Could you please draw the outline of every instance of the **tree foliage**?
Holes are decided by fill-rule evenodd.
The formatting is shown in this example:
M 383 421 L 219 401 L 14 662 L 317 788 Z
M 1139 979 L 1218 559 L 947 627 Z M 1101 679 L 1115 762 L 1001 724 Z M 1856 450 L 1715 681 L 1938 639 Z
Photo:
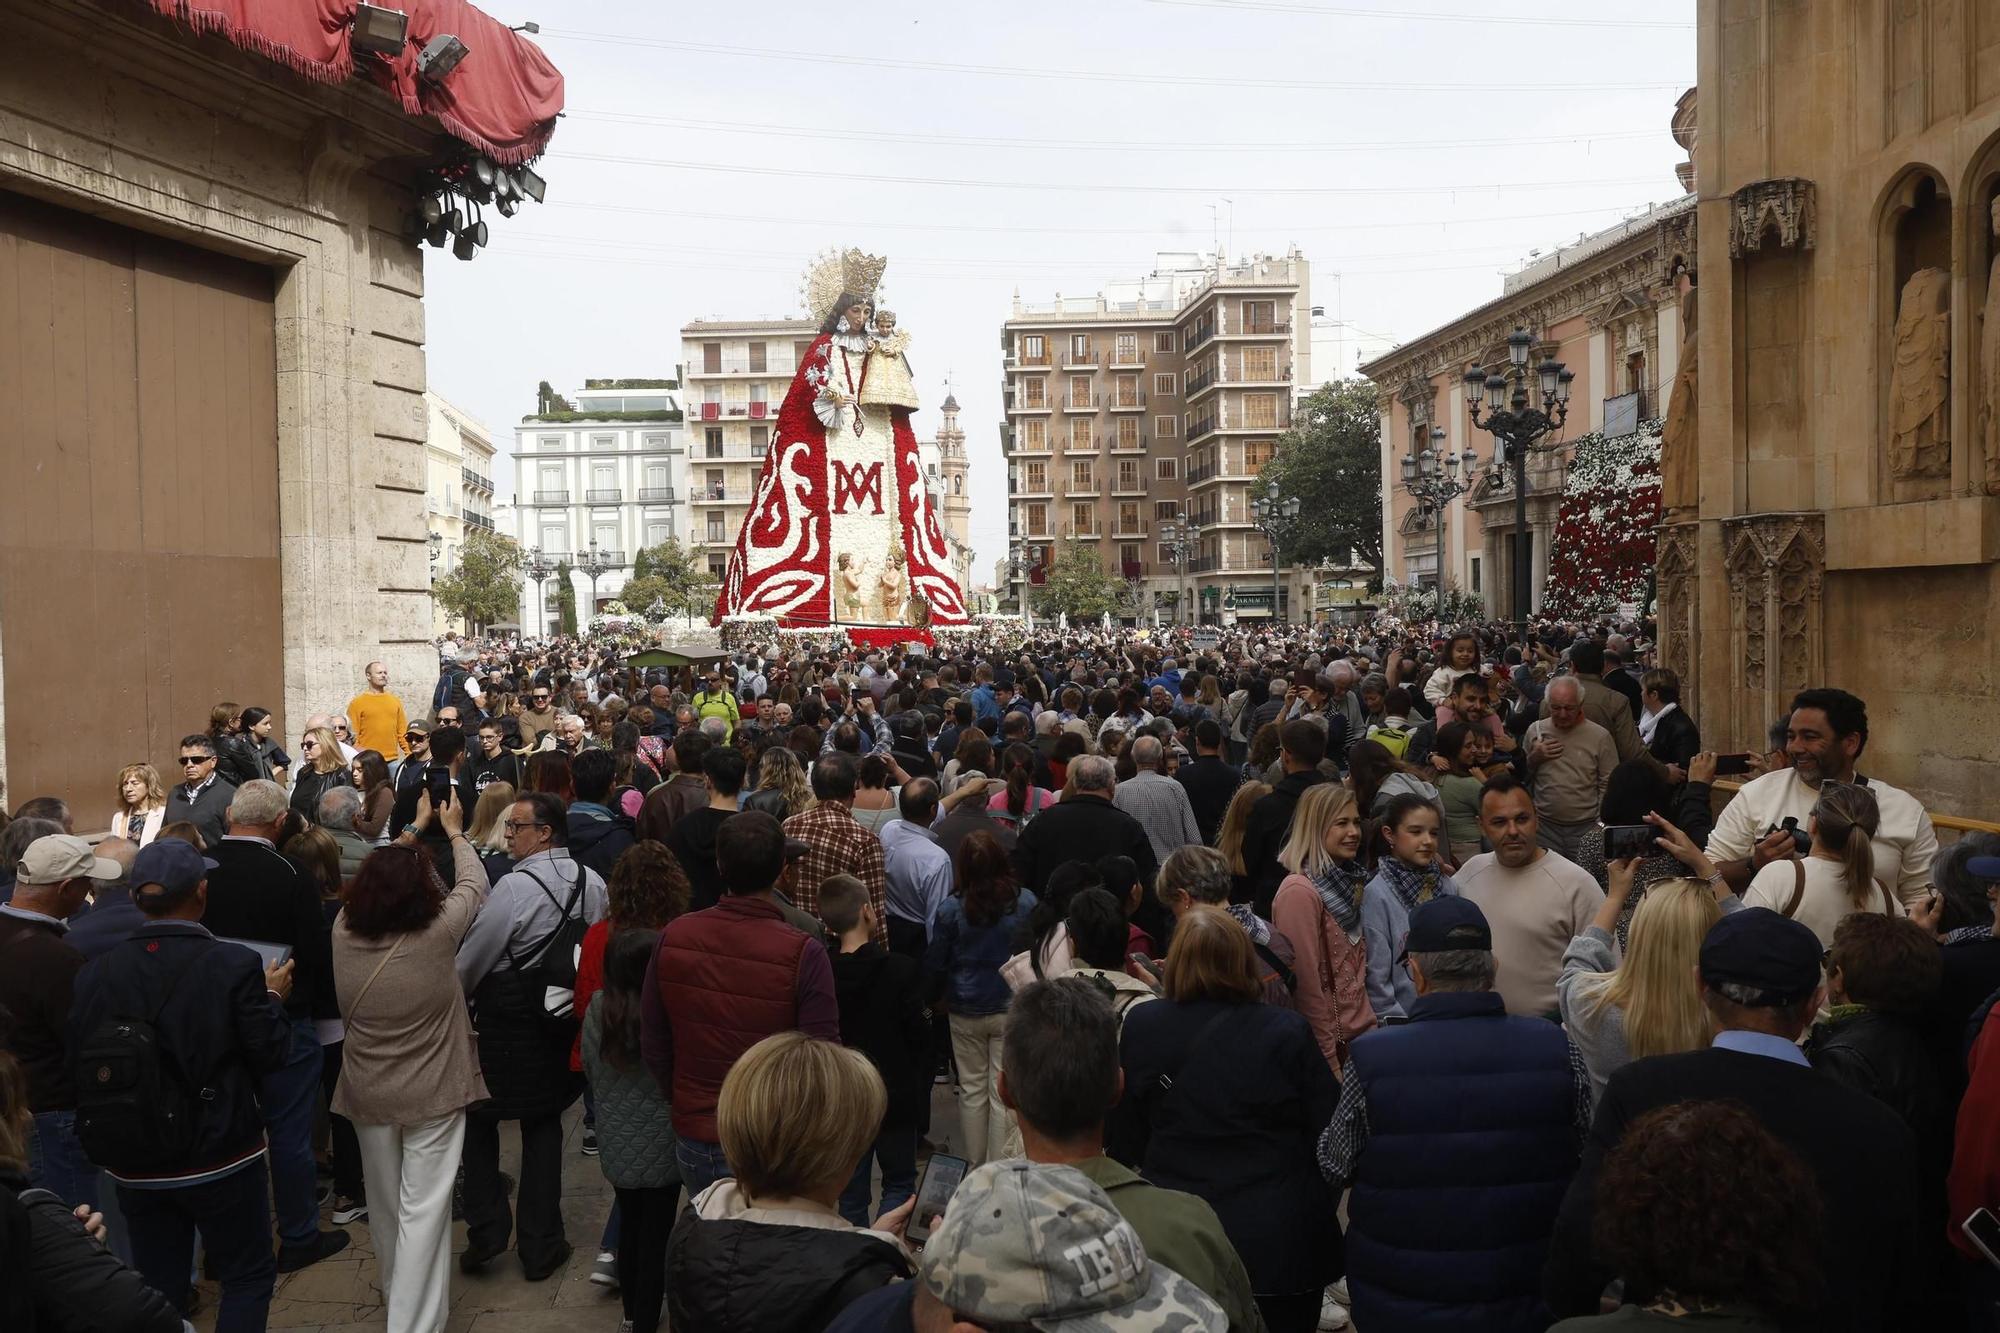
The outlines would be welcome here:
M 1107 613 L 1118 614 L 1126 608 L 1129 596 L 1126 581 L 1108 572 L 1098 551 L 1093 545 L 1074 541 L 1059 543 L 1052 565 L 1047 568 L 1046 580 L 1041 586 L 1028 585 L 1029 601 L 1036 614 L 1050 617 L 1066 613 L 1072 620 L 1097 618 Z
M 1315 564 L 1327 558 L 1344 563 L 1350 551 L 1379 570 L 1382 562 L 1382 487 L 1377 386 L 1363 378 L 1329 382 L 1299 404 L 1292 429 L 1278 439 L 1275 456 L 1261 471 L 1260 481 L 1277 480 L 1282 494 L 1300 499 L 1300 514 L 1280 536 L 1287 563 Z
M 473 628 L 511 619 L 519 609 L 523 551 L 513 538 L 468 526 L 457 568 L 433 581 L 433 594 L 438 604 L 452 617 L 460 618 Z
M 576 593 L 572 578 L 572 567 L 568 561 L 559 562 L 556 570 L 557 586 L 557 599 L 562 635 L 575 636 L 578 632 L 578 614 Z
M 684 547 L 676 537 L 635 554 L 633 576 L 624 586 L 619 596 L 633 612 L 646 616 L 657 600 L 666 615 L 681 614 L 688 617 L 708 611 L 714 600 L 713 582 L 698 552 Z

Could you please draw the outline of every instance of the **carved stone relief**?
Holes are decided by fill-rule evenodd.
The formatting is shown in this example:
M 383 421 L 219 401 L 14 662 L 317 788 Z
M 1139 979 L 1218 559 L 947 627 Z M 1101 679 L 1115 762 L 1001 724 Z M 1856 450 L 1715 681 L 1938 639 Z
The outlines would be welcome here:
M 1996 243 L 1991 246 L 1997 256 L 1990 266 L 1983 316 L 1979 358 L 1982 378 L 1978 420 L 1978 431 L 1981 443 L 1983 489 L 1989 494 L 2000 494 L 2000 198 L 1990 206 L 1990 222 Z
M 1688 522 L 1662 525 L 1659 529 L 1656 561 L 1658 606 L 1659 662 L 1677 675 L 1681 683 L 1683 706 L 1697 716 L 1701 716 L 1694 644 L 1699 621 L 1700 579 L 1697 566 L 1699 523 Z
M 1950 476 L 1949 374 L 1950 370 L 1950 274 L 1941 268 L 1921 268 L 1911 275 L 1901 291 L 1894 333 L 1890 390 L 1891 416 L 1891 476 L 1898 480 Z
M 1737 190 L 1731 198 L 1729 253 L 1733 259 L 1762 248 L 1768 230 L 1775 225 L 1777 245 L 1782 248 L 1813 249 L 1816 239 L 1816 207 L 1813 181 L 1790 176 L 1754 182 Z
M 1760 514 L 1724 521 L 1725 567 L 1729 586 L 1731 641 L 1729 648 L 1735 674 L 1736 743 L 1754 743 L 1796 692 L 1819 682 L 1823 674 L 1823 626 L 1822 593 L 1825 564 L 1824 519 L 1820 512 Z
M 1698 442 L 1698 339 L 1697 290 L 1682 280 L 1681 306 L 1682 342 L 1678 355 L 1676 377 L 1669 391 L 1661 444 L 1662 508 L 1669 515 L 1692 509 L 1699 503 L 1697 482 Z

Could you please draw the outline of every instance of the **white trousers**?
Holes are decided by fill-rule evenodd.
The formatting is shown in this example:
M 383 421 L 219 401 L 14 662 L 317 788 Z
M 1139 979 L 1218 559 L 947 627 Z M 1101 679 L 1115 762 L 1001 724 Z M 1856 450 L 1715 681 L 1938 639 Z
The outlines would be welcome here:
M 959 1109 L 963 1138 L 963 1155 L 976 1167 L 1004 1153 L 1012 1118 L 999 1096 L 998 1083 L 1001 1070 L 1005 1014 L 964 1016 L 954 1013 L 948 1019 L 959 1082 Z
M 355 1124 L 363 1168 L 371 1232 L 386 1309 L 388 1333 L 442 1333 L 449 1313 L 449 1276 L 452 1193 L 464 1139 L 467 1116 L 462 1112 L 413 1126 Z

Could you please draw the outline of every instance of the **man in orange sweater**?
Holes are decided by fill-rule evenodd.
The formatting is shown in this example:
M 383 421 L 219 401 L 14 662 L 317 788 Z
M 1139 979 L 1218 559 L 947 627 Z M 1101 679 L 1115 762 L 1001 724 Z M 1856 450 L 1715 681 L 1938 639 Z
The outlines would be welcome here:
M 378 751 L 387 761 L 393 761 L 407 753 L 405 710 L 400 699 L 387 691 L 389 673 L 385 663 L 378 660 L 369 662 L 365 669 L 367 689 L 353 698 L 347 708 L 356 747 Z

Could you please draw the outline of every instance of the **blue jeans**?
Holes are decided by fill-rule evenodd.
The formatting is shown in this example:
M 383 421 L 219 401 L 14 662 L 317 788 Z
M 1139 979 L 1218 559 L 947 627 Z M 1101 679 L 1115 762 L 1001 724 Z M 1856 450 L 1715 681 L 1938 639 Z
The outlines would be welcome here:
M 216 1333 L 264 1333 L 278 1269 L 270 1241 L 270 1215 L 264 1171 L 255 1163 L 216 1180 L 184 1187 L 145 1190 L 120 1185 L 117 1192 L 131 1233 L 136 1270 L 185 1314 L 190 1290 L 189 1267 L 195 1236 L 198 1231 L 210 1266 L 222 1289 L 215 1327 Z
M 259 1101 L 269 1139 L 269 1169 L 271 1196 L 281 1245 L 292 1249 L 316 1243 L 319 1231 L 318 1191 L 311 1138 L 319 1104 L 323 1055 L 310 1018 L 292 1017 L 291 1055 L 286 1065 L 260 1079 Z
M 917 1131 L 911 1128 L 884 1129 L 861 1159 L 854 1175 L 840 1197 L 839 1212 L 853 1226 L 866 1227 L 877 1217 L 894 1209 L 912 1196 L 916 1186 Z M 879 1161 L 882 1174 L 882 1193 L 880 1207 L 871 1215 L 868 1207 L 871 1196 L 871 1165 Z
M 31 1185 L 48 1190 L 72 1206 L 87 1203 L 96 1209 L 100 1187 L 99 1171 L 88 1159 L 75 1135 L 73 1111 L 35 1112 L 29 1144 L 28 1172 Z
M 719 1144 L 702 1142 L 683 1136 L 677 1140 L 675 1152 L 684 1187 L 690 1201 L 718 1180 L 734 1176 Z

